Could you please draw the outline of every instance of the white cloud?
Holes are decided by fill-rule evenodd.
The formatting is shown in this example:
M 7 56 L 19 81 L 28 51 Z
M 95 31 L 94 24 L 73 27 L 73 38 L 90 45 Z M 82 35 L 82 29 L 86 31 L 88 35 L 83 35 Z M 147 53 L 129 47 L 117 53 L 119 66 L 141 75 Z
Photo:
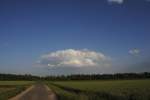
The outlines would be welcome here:
M 71 49 L 67 49 L 65 50 L 60 50 L 53 52 L 47 53 L 49 54 L 42 55 L 40 60 L 39 63 L 43 65 L 45 65 L 51 68 L 52 67 L 72 67 L 77 68 L 77 67 L 81 68 L 86 67 L 93 67 L 95 66 L 100 67 L 104 67 L 110 65 L 110 58 L 106 56 L 102 53 L 88 50 L 87 49 L 79 50 Z
M 140 50 L 138 49 L 133 49 L 129 50 L 129 53 L 133 55 L 136 55 L 140 53 Z
M 112 3 L 123 4 L 124 0 L 106 0 L 110 3 Z

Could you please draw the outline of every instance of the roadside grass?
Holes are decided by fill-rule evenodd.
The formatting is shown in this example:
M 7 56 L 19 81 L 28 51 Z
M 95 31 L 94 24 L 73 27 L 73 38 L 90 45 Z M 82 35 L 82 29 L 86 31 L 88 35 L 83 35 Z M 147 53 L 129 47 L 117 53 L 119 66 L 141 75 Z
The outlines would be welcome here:
M 8 86 L 15 85 L 25 85 L 34 83 L 34 81 L 0 81 L 0 86 L 3 85 L 4 87 L 4 85 Z
M 102 92 L 85 91 L 84 90 L 76 89 L 68 87 L 66 87 L 59 85 L 51 83 L 50 84 L 52 85 L 49 85 L 55 92 L 57 94 L 58 100 L 126 100 L 123 98 L 118 96 L 114 96 L 108 93 Z
M 0 94 L 0 100 L 8 100 L 9 98 L 14 96 L 26 89 L 26 87 L 22 86 L 18 86 L 14 88 L 1 93 Z
M 59 88 L 50 84 L 48 84 L 48 85 L 56 94 L 58 98 L 59 99 L 61 99 L 65 100 L 66 98 L 66 100 L 70 99 L 73 100 L 73 97 L 75 97 L 74 94 L 70 93 Z
M 56 96 L 57 96 L 58 100 L 87 100 L 87 99 L 85 99 L 85 97 L 83 95 L 78 95 L 74 93 L 72 93 L 67 91 L 64 91 L 64 90 L 58 87 L 48 83 L 47 84 L 55 92 Z M 79 99 L 80 98 L 80 99 Z M 82 99 L 81 98 L 82 98 Z
M 7 100 L 12 97 L 18 94 L 23 91 L 32 84 L 35 82 L 32 81 L 0 81 L 0 100 Z
M 68 81 L 50 82 L 48 83 L 50 88 L 52 88 L 56 93 L 60 99 L 58 100 L 150 100 L 150 80 L 117 80 L 113 80 L 109 81 Z
M 11 88 L 1 87 L 0 89 L 0 93 L 7 91 L 14 89 L 15 88 Z

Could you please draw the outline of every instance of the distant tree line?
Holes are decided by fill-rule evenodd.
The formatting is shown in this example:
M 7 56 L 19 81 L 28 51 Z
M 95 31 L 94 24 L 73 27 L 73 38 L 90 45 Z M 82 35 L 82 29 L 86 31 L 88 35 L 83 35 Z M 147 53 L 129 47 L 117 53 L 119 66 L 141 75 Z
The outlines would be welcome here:
M 58 76 L 51 76 L 43 77 L 44 80 L 109 80 L 113 79 L 111 80 L 127 79 L 145 79 L 150 78 L 150 72 L 144 72 L 142 73 L 123 73 L 109 74 L 93 74 L 89 75 L 89 74 L 86 75 L 82 74 L 74 75 L 70 75 L 64 76 L 66 75 Z
M 41 78 L 39 76 L 35 76 L 27 74 L 23 75 L 9 74 L 0 74 L 0 78 L 1 82 L 3 80 L 26 80 L 30 81 L 35 80 L 39 80 Z
M 142 73 L 124 73 L 108 74 L 89 74 L 85 75 L 85 74 L 72 75 L 68 75 L 54 76 L 48 76 L 42 77 L 30 75 L 26 74 L 27 75 L 23 75 L 7 74 L 0 74 L 0 80 L 26 80 L 31 81 L 43 80 L 50 81 L 48 80 L 54 81 L 60 80 L 59 81 L 63 80 L 61 81 L 66 80 L 66 81 L 69 80 L 67 81 L 72 80 L 113 80 L 128 79 L 145 79 L 150 78 L 150 72 L 144 72 Z

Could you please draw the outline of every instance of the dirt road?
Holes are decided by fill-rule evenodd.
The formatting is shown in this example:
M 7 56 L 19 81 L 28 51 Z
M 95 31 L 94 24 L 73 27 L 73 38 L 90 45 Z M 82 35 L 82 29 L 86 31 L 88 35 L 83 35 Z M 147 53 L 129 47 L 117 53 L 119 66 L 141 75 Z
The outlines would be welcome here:
M 25 91 L 15 97 L 10 99 L 11 100 L 57 100 L 56 97 L 55 93 L 46 86 L 47 85 L 41 84 L 37 84 L 33 86 L 32 86 Z

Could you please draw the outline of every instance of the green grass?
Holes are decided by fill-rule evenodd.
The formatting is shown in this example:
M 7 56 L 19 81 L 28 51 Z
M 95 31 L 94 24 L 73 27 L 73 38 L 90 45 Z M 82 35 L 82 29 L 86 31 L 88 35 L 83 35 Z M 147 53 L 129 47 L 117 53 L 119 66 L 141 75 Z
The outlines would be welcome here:
M 32 81 L 0 81 L 0 100 L 8 100 L 9 98 L 14 96 L 26 89 L 26 88 L 35 82 Z
M 34 81 L 0 81 L 0 86 L 3 85 L 25 85 L 34 83 Z
M 7 91 L 14 89 L 13 87 L 11 88 L 1 87 L 0 89 L 0 93 Z
M 49 82 L 49 86 L 53 89 L 60 98 L 60 100 L 113 100 L 111 99 L 120 100 L 150 100 L 150 80 L 112 80 L 110 81 L 67 81 L 53 82 Z M 69 99 L 72 98 L 74 99 Z M 50 84 L 51 83 L 53 84 Z M 64 98 L 66 99 L 63 99 Z
M 81 94 L 76 94 L 71 92 L 65 91 L 62 89 L 58 87 L 48 83 L 47 84 L 56 94 L 58 98 L 58 100 L 88 100 L 84 98 L 88 98 L 82 94 L 80 95 Z

